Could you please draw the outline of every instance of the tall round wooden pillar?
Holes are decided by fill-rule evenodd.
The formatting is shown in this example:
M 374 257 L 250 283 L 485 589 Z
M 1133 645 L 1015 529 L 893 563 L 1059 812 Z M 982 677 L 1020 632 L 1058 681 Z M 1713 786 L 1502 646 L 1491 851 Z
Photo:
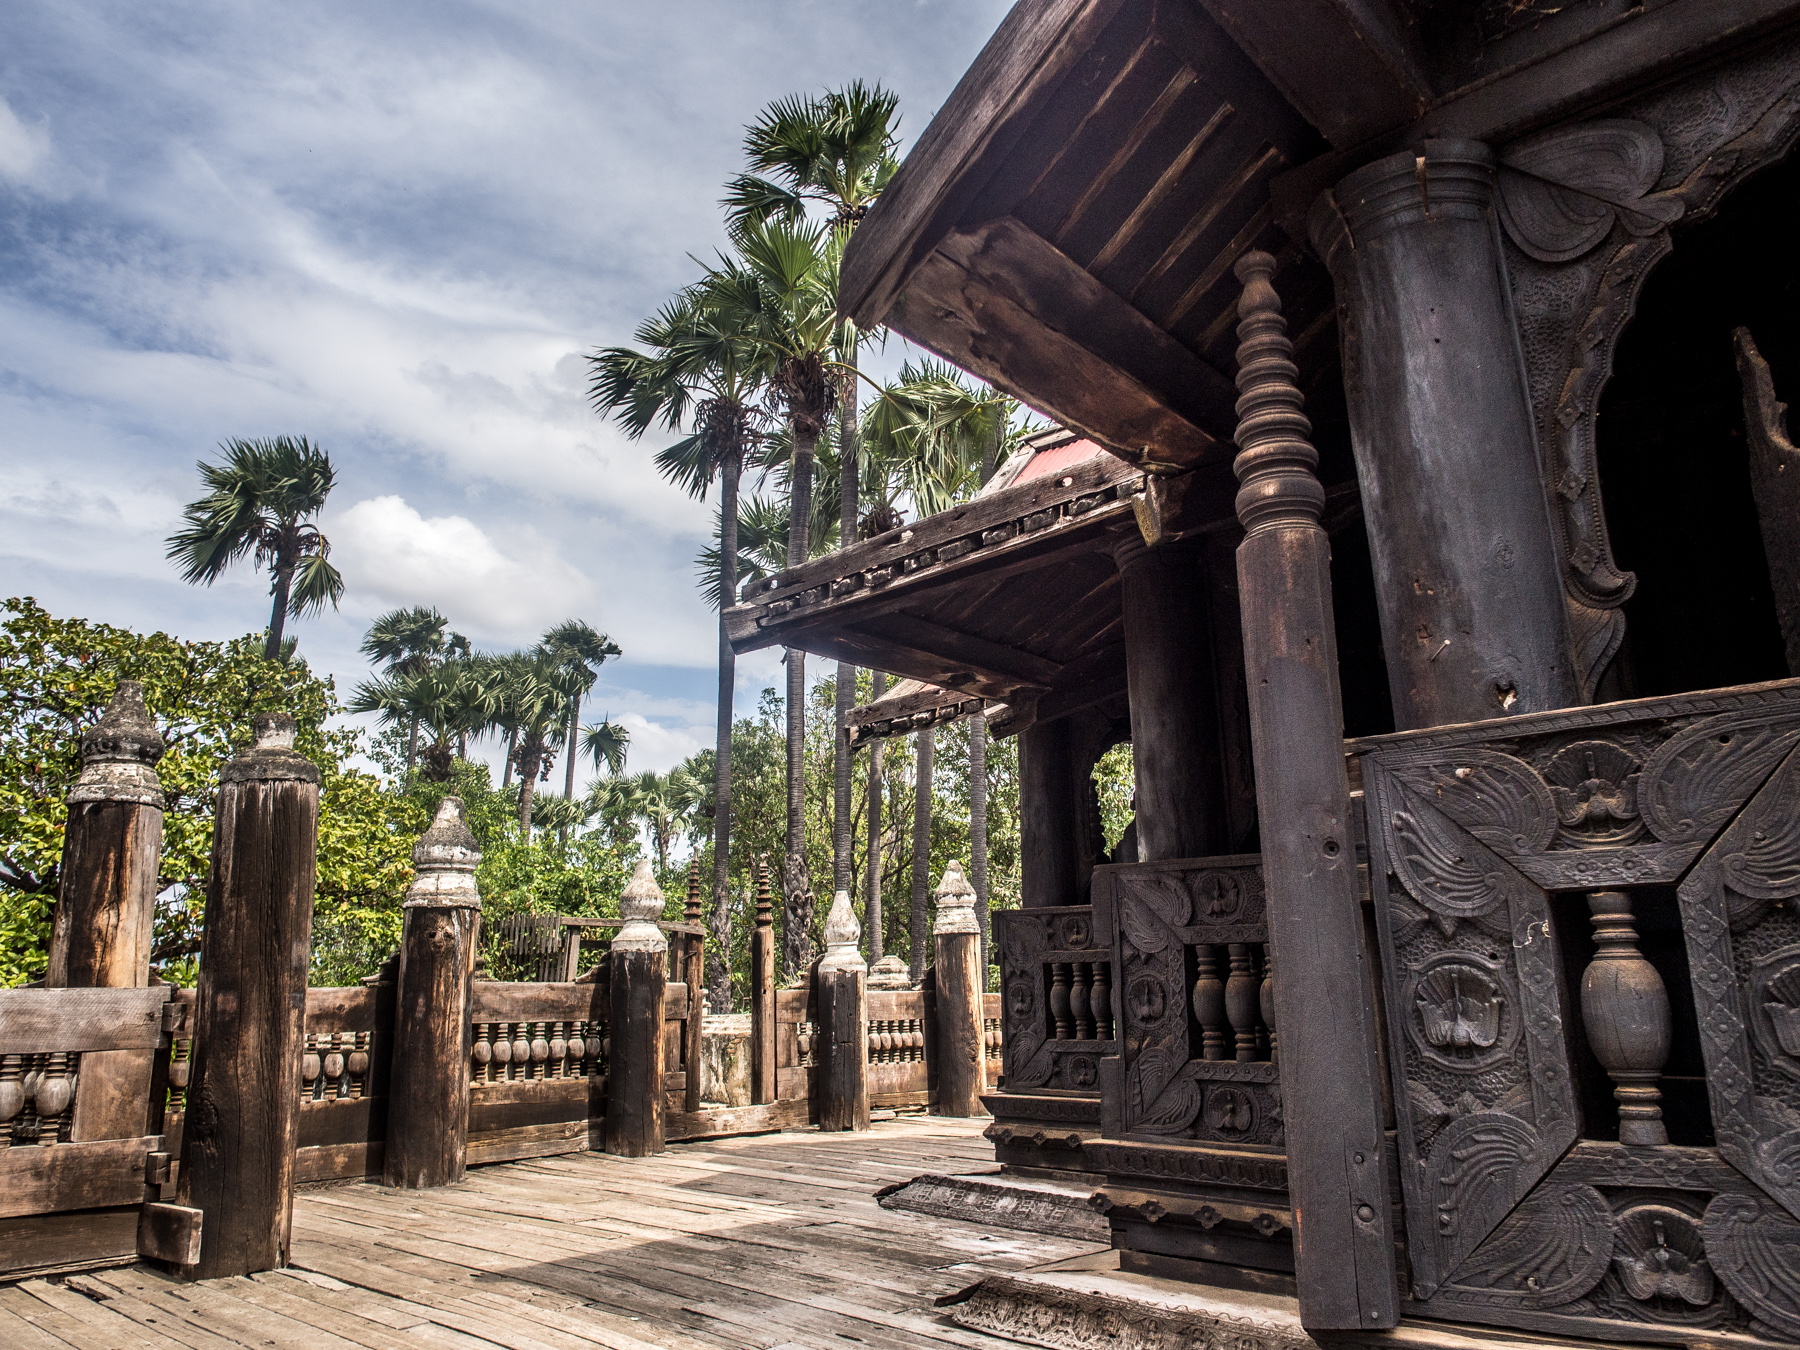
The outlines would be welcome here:
M 181 1177 L 185 1203 L 204 1212 L 201 1258 L 183 1272 L 194 1278 L 215 1278 L 286 1266 L 291 1240 L 292 1201 L 309 948 L 315 885 L 319 771 L 294 750 L 294 719 L 278 713 L 256 717 L 254 744 L 221 768 L 198 988 L 194 1059 L 189 1090 Z
M 58 896 L 45 983 L 47 987 L 142 987 L 147 986 L 165 801 L 154 766 L 166 749 L 148 714 L 139 682 L 120 681 L 105 715 L 81 739 L 82 772 L 67 798 L 68 810 Z
M 470 1101 L 471 991 L 481 904 L 474 874 L 481 856 L 466 824 L 462 799 L 449 795 L 440 803 L 435 820 L 413 849 L 415 875 L 405 899 L 383 1180 L 388 1187 L 427 1188 L 458 1182 L 465 1172 Z
M 824 925 L 826 951 L 817 968 L 817 997 L 825 1051 L 819 1076 L 820 1090 L 818 1125 L 822 1132 L 867 1130 L 870 1125 L 867 1064 L 867 965 L 859 950 L 861 931 L 848 891 L 837 890 Z
M 1021 841 L 1021 905 L 1028 908 L 1077 904 L 1077 803 L 1074 791 L 1074 749 L 1067 719 L 1054 719 L 1027 727 L 1019 736 Z
M 1226 836 L 1219 727 L 1207 631 L 1206 595 L 1198 550 L 1178 544 L 1149 548 L 1135 528 L 1121 535 L 1114 551 L 1120 574 L 1135 771 L 1136 835 L 1140 861 L 1210 856 L 1224 849 Z
M 980 1100 L 986 1088 L 983 1009 L 984 973 L 980 964 L 980 928 L 975 912 L 976 891 L 966 878 L 958 860 L 949 861 L 937 889 L 934 928 L 938 1099 L 937 1114 L 954 1117 L 979 1117 L 987 1114 Z
M 1495 216 L 1495 160 L 1489 147 L 1474 141 L 1432 140 L 1353 172 L 1313 206 L 1310 233 L 1336 282 L 1346 392 L 1396 721 L 1400 728 L 1433 726 L 1564 707 L 1582 702 L 1564 593 Z
M 663 1009 L 667 978 L 667 940 L 656 922 L 665 902 L 648 861 L 639 861 L 621 896 L 620 911 L 624 921 L 610 947 L 610 1042 L 604 1151 L 618 1156 L 643 1157 L 663 1151 L 665 1117 L 663 1049 Z

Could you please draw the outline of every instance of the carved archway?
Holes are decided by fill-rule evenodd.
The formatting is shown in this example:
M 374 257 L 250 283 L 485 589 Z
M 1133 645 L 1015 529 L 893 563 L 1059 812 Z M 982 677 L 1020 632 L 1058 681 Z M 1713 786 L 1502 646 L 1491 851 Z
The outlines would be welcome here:
M 1741 180 L 1784 157 L 1800 135 L 1800 38 L 1791 38 L 1747 58 L 1628 102 L 1607 116 L 1553 127 L 1500 148 L 1500 215 L 1524 362 L 1563 564 L 1584 692 L 1588 698 L 1624 637 L 1623 606 L 1636 581 L 1613 562 L 1596 473 L 1595 430 L 1601 394 L 1611 374 L 1615 344 L 1634 312 L 1640 288 L 1652 268 L 1672 250 L 1671 227 L 1706 217 Z

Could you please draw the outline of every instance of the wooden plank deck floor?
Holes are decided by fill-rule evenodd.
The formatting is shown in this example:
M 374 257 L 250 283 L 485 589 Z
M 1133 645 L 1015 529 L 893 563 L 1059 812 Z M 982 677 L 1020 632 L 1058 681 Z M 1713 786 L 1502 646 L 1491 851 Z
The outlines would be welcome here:
M 417 1193 L 357 1185 L 307 1192 L 296 1199 L 294 1264 L 290 1270 L 187 1285 L 142 1265 L 0 1287 L 0 1343 L 8 1350 L 210 1350 L 239 1346 L 336 1348 L 507 1347 L 511 1350 L 651 1350 L 846 1350 L 846 1342 L 876 1350 L 999 1350 L 1010 1343 L 958 1328 L 932 1301 L 993 1273 L 1063 1259 L 1089 1249 L 1078 1243 L 881 1209 L 872 1197 L 877 1188 L 927 1172 L 956 1173 L 993 1165 L 981 1122 L 919 1117 L 880 1123 L 864 1135 L 799 1132 L 673 1145 L 665 1155 L 634 1160 L 579 1154 L 477 1168 L 458 1186 Z

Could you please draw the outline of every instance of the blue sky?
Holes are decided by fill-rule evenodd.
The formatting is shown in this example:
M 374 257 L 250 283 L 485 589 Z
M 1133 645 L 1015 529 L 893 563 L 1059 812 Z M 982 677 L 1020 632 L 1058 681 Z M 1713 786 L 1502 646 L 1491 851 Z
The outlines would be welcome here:
M 648 461 L 660 442 L 632 444 L 585 408 L 585 351 L 621 341 L 723 240 L 716 198 L 740 162 L 741 126 L 771 99 L 865 78 L 900 94 L 905 141 L 916 137 L 1005 13 L 1005 0 L 676 0 L 654 5 L 511 3 L 243 5 L 61 2 L 0 7 L 0 593 L 34 595 L 53 612 L 213 639 L 262 628 L 268 581 L 246 568 L 208 591 L 180 584 L 162 547 L 197 485 L 193 464 L 226 437 L 305 433 L 327 446 L 340 473 L 323 525 L 350 586 L 341 612 L 299 625 L 302 653 L 346 688 L 367 669 L 355 649 L 371 616 L 398 605 L 435 604 L 481 646 L 519 645 L 562 617 L 579 616 L 612 635 L 627 655 L 605 671 L 589 707 L 633 728 L 633 768 L 664 768 L 711 739 L 717 622 L 694 590 L 692 562 L 712 512 L 661 482 Z M 775 656 L 740 661 L 739 707 L 779 678 Z

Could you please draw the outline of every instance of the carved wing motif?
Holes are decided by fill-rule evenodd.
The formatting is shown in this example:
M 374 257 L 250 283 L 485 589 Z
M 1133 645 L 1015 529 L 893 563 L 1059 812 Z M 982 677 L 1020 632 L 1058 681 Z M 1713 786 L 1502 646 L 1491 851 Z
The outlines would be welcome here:
M 1750 1194 L 1718 1194 L 1705 1210 L 1702 1225 L 1707 1260 L 1732 1294 L 1759 1318 L 1793 1337 L 1800 1337 L 1800 1224 L 1772 1203 Z
M 1418 901 L 1433 911 L 1458 918 L 1472 917 L 1491 909 L 1505 897 L 1507 878 L 1503 869 L 1492 864 L 1482 848 L 1466 848 L 1457 828 L 1430 808 L 1416 809 L 1396 808 L 1387 819 L 1392 843 L 1391 860 L 1403 884 Z
M 1503 854 L 1533 854 L 1545 851 L 1554 837 L 1557 823 L 1556 809 L 1547 785 L 1532 767 L 1514 756 L 1487 749 L 1466 749 L 1383 761 L 1395 777 L 1468 831 Z
M 1420 1164 L 1425 1170 L 1433 1230 L 1415 1249 L 1415 1285 L 1420 1297 L 1432 1297 L 1447 1272 L 1455 1270 L 1495 1229 L 1554 1161 L 1534 1126 L 1515 1116 L 1486 1110 L 1453 1122 L 1437 1137 L 1429 1157 Z
M 1187 1065 L 1183 1059 L 1166 1047 L 1147 1047 L 1134 1058 L 1128 1078 L 1126 1110 L 1127 1130 L 1132 1133 L 1175 1135 L 1185 1133 L 1198 1115 L 1202 1102 L 1202 1091 L 1185 1072 Z
M 1628 119 L 1604 119 L 1556 129 L 1509 145 L 1501 154 L 1500 214 L 1508 233 L 1522 250 L 1543 262 L 1565 262 L 1580 256 L 1604 241 L 1617 218 L 1634 234 L 1650 235 L 1681 217 L 1685 206 L 1675 194 L 1651 194 L 1663 168 L 1663 142 L 1649 125 Z
M 1786 704 L 1710 717 L 1685 728 L 1650 756 L 1639 780 L 1638 795 L 1642 816 L 1659 839 L 1676 843 L 1710 838 L 1755 793 L 1782 757 L 1800 743 L 1800 710 Z
M 1130 944 L 1145 955 L 1157 954 L 1177 940 L 1174 929 L 1187 923 L 1192 913 L 1192 899 L 1187 878 L 1178 872 L 1121 878 L 1118 907 L 1120 923 Z
M 1525 1308 L 1550 1308 L 1572 1301 L 1596 1286 L 1609 1268 L 1615 1240 L 1615 1216 L 1603 1196 L 1590 1185 L 1559 1187 L 1545 1184 L 1518 1206 L 1458 1268 L 1437 1294 L 1440 1299 Z
M 1759 900 L 1783 900 L 1800 894 L 1800 760 L 1791 754 L 1757 795 L 1744 817 L 1749 823 L 1748 838 L 1742 830 L 1733 829 L 1739 847 L 1723 855 L 1722 866 L 1726 883 L 1734 892 Z

